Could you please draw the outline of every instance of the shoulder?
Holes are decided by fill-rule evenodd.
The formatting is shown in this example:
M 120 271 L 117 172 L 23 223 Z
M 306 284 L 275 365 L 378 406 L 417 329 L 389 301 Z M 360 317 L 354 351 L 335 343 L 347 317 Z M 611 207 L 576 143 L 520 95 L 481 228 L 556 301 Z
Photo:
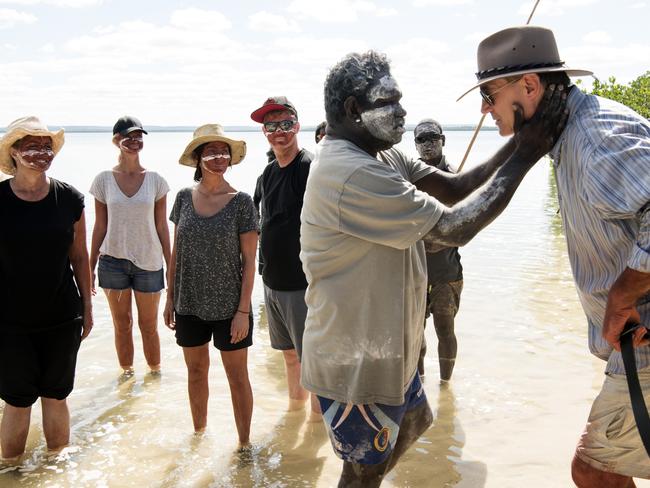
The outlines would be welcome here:
M 154 171 L 147 170 L 146 174 L 148 174 L 152 181 L 153 181 L 157 183 L 163 182 L 161 183 L 167 183 L 165 178 L 161 175 L 158 172 Z
M 51 177 L 52 187 L 56 194 L 57 198 L 62 196 L 70 202 L 76 205 L 84 206 L 84 195 L 76 189 L 76 188 L 69 184 L 53 178 Z
M 303 148 L 299 153 L 297 162 L 308 167 L 310 163 L 314 160 L 314 154 L 307 150 Z
M 241 202 L 245 203 L 249 203 L 249 201 L 252 205 L 253 200 L 251 196 L 247 193 L 242 191 L 240 191 L 236 194 L 236 198 Z
M 104 170 L 99 173 L 94 177 L 92 185 L 103 184 L 110 178 L 112 177 L 112 170 Z

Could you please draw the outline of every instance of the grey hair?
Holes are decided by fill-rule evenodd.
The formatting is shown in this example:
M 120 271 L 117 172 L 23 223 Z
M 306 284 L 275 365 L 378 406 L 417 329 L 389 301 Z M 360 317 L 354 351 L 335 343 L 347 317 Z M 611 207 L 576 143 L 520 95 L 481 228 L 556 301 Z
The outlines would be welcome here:
M 390 71 L 389 62 L 385 54 L 371 50 L 364 53 L 350 53 L 331 69 L 325 81 L 324 92 L 324 101 L 326 118 L 329 123 L 342 120 L 344 113 L 344 101 L 351 96 L 363 101 L 367 101 L 367 93 L 368 89 L 378 77 L 379 74 L 384 74 Z

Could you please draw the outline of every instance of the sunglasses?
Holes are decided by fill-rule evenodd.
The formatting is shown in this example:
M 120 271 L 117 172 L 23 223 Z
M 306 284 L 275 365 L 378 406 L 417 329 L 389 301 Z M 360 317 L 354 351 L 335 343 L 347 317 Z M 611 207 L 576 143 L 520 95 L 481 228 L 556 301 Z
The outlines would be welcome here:
M 483 87 L 480 87 L 479 91 L 482 98 L 489 106 L 494 106 L 495 102 L 494 99 L 494 95 L 505 88 L 517 82 L 523 78 L 519 77 L 498 88 L 489 94 L 485 91 L 484 91 Z
M 287 131 L 294 127 L 297 122 L 294 120 L 284 120 L 280 121 L 271 121 L 263 123 L 264 130 L 269 133 L 277 132 L 278 128 L 284 131 Z
M 422 135 L 415 137 L 415 142 L 419 144 L 420 144 L 431 141 L 435 141 L 444 140 L 444 136 L 441 134 L 424 134 L 426 135 Z

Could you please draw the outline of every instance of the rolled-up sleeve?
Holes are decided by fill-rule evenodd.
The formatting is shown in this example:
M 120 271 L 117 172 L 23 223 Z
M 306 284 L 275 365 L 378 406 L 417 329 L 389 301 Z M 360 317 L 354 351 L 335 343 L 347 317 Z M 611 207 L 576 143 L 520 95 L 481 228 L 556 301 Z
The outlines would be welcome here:
M 639 231 L 638 233 L 635 245 L 628 262 L 628 267 L 635 270 L 646 273 L 650 273 L 650 203 L 640 213 Z

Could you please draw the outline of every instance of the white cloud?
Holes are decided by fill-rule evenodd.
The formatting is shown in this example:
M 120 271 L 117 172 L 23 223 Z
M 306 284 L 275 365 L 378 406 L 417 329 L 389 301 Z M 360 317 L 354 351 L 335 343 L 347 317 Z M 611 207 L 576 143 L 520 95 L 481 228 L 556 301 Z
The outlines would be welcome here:
M 630 6 L 631 9 L 642 9 L 646 7 L 648 5 L 644 2 L 638 2 L 631 5 Z
M 587 43 L 594 44 L 607 44 L 611 43 L 612 39 L 609 33 L 602 31 L 592 31 L 583 36 L 583 40 Z
M 359 18 L 359 14 L 367 14 L 382 17 L 397 15 L 397 10 L 392 8 L 379 7 L 373 2 L 365 0 L 327 0 L 326 3 L 316 2 L 309 0 L 293 0 L 287 8 L 287 11 L 300 17 L 313 19 L 322 22 L 333 22 L 337 23 L 356 22 Z
M 170 23 L 173 26 L 190 30 L 210 30 L 221 31 L 230 29 L 232 25 L 228 18 L 218 11 L 211 11 L 194 8 L 179 10 L 174 11 L 171 16 Z
M 52 43 L 47 43 L 41 47 L 40 50 L 41 52 L 49 54 L 55 52 L 55 45 Z
M 298 24 L 295 20 L 288 19 L 280 15 L 273 14 L 265 11 L 260 11 L 250 16 L 248 24 L 250 29 L 261 32 L 277 33 L 290 32 L 300 32 L 300 28 Z
M 414 0 L 413 5 L 417 7 L 434 6 L 449 6 L 470 5 L 474 4 L 474 0 Z
M 103 4 L 103 0 L 0 0 L 0 4 L 27 5 L 50 5 L 60 7 L 66 7 L 79 8 Z
M 0 8 L 0 29 L 10 28 L 20 23 L 25 24 L 29 24 L 33 23 L 37 21 L 36 17 L 30 14 L 23 12 L 21 12 L 11 9 Z

